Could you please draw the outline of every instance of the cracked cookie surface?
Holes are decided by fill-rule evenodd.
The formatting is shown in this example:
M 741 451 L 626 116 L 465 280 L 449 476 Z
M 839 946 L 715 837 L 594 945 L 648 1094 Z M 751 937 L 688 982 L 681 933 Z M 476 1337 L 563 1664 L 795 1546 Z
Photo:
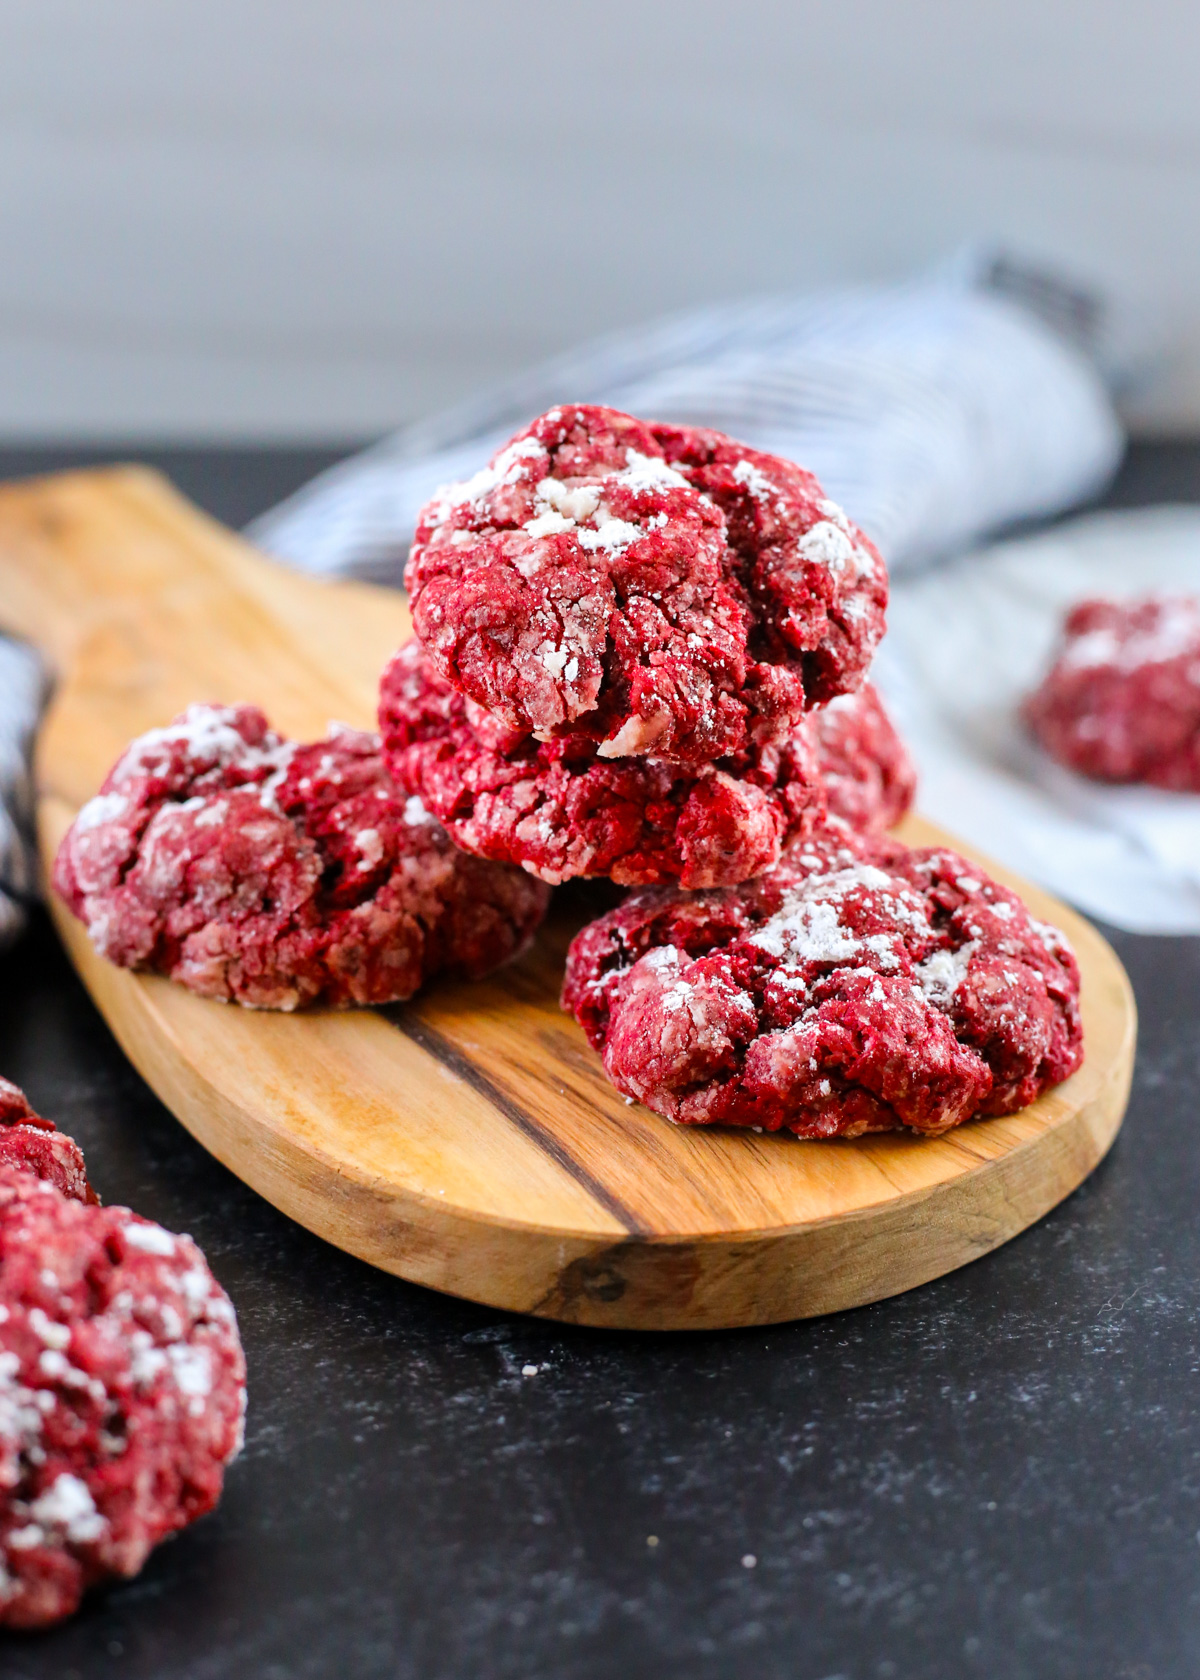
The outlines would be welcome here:
M 810 716 L 808 727 L 812 733 L 829 812 L 855 830 L 883 830 L 892 827 L 908 812 L 915 796 L 917 781 L 916 767 L 873 685 L 866 682 L 858 692 L 836 698 Z
M 738 888 L 694 894 L 661 888 L 640 892 L 580 932 L 570 948 L 562 1004 L 579 1019 L 617 1089 L 678 1123 L 748 1126 L 818 1139 L 900 1128 L 936 1135 L 973 1117 L 1011 1113 L 1075 1070 L 1082 1060 L 1078 965 L 1063 935 L 1033 919 L 1018 898 L 953 852 L 830 832 L 796 844 L 774 872 Z
M 289 1010 L 312 1003 L 342 1006 L 404 1000 L 442 969 L 478 978 L 523 950 L 545 912 L 548 890 L 525 874 L 460 852 L 419 800 L 399 795 L 384 767 L 377 736 L 336 726 L 325 741 L 300 745 L 280 738 L 256 708 L 195 705 L 165 728 L 151 731 L 131 744 L 66 834 L 56 857 L 54 884 L 104 957 L 123 966 L 158 971 L 201 994 L 257 1007 Z
M 380 723 L 386 759 L 397 784 L 421 798 L 459 846 L 485 857 L 516 864 L 554 884 L 576 876 L 604 876 L 624 886 L 679 880 L 688 888 L 740 882 L 775 865 L 788 841 L 808 832 L 824 811 L 824 790 L 807 726 L 799 725 L 787 739 L 711 765 L 681 766 L 650 758 L 611 760 L 600 758 L 587 734 L 541 742 L 526 732 L 512 731 L 439 676 L 415 639 L 394 656 L 381 683 Z
M 100 1207 L 90 1191 L 77 1145 L 32 1111 L 18 1088 L 0 1081 L 0 1510 L 0 1626 L 42 1628 L 75 1611 L 85 1590 L 101 1581 L 135 1575 L 154 1546 L 216 1505 L 226 1467 L 241 1446 L 246 1370 L 233 1307 L 195 1244 L 121 1207 Z
M 575 404 L 550 410 L 507 444 L 471 481 L 446 487 L 422 512 L 406 571 L 416 632 L 441 677 L 510 728 L 549 740 L 561 735 L 589 735 L 599 756 L 705 764 L 787 737 L 806 711 L 860 685 L 883 629 L 887 595 L 886 571 L 878 552 L 803 468 L 707 430 L 647 423 L 610 409 Z

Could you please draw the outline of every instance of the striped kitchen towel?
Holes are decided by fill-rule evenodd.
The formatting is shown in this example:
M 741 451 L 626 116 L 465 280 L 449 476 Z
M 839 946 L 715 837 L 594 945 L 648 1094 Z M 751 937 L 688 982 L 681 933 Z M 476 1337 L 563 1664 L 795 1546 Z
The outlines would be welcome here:
M 419 509 L 441 484 L 470 476 L 508 436 L 532 417 L 562 400 L 604 403 L 648 418 L 715 427 L 757 447 L 795 459 L 815 472 L 829 493 L 875 538 L 894 573 L 960 550 L 999 527 L 1060 511 L 1099 490 L 1120 460 L 1123 436 L 1094 354 L 1100 333 L 1100 311 L 1087 295 L 1002 257 L 970 255 L 924 278 L 901 284 L 745 301 L 701 309 L 586 344 L 445 413 L 408 427 L 326 473 L 250 526 L 248 535 L 276 556 L 304 570 L 398 580 Z
M 1123 437 L 1097 360 L 1100 313 L 1088 295 L 1001 256 L 974 253 L 910 283 L 745 301 L 700 309 L 588 343 L 439 416 L 413 425 L 335 468 L 253 523 L 248 534 L 276 556 L 308 572 L 367 576 L 398 583 L 418 510 L 440 484 L 472 474 L 505 438 L 536 414 L 563 400 L 603 402 L 646 417 L 716 427 L 759 448 L 799 460 L 877 541 L 894 572 L 955 552 L 998 527 L 1058 511 L 1096 492 L 1119 462 Z M 36 659 L 0 637 L 0 945 L 18 933 L 37 877 L 29 837 L 27 751 L 44 690 Z

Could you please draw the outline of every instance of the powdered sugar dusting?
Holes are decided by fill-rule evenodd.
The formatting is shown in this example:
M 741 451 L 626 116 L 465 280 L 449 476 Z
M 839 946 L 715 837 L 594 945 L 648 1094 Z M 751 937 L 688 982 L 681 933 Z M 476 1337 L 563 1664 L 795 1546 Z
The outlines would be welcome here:
M 424 825 L 436 824 L 436 818 L 429 813 L 419 796 L 413 795 L 407 798 L 404 808 L 404 821 L 408 826 L 413 827 Z
M 521 527 L 526 535 L 536 538 L 578 531 L 579 544 L 586 550 L 618 553 L 645 534 L 641 524 L 613 517 L 602 501 L 606 485 L 617 485 L 634 492 L 659 492 L 666 488 L 689 489 L 688 481 L 666 462 L 627 447 L 625 468 L 604 475 L 597 483 L 586 482 L 573 485 L 549 475 L 535 486 L 537 513 Z M 647 523 L 652 529 L 665 522 L 665 515 L 654 515 Z M 518 567 L 528 575 L 531 565 L 528 561 Z
M 114 788 L 88 802 L 76 820 L 76 829 L 85 831 L 124 816 L 129 802 L 121 787 L 142 778 L 175 777 L 182 771 L 194 780 L 216 770 L 231 770 L 246 777 L 247 791 L 255 792 L 264 808 L 280 815 L 275 795 L 285 776 L 296 749 L 295 744 L 281 739 L 274 731 L 266 730 L 257 744 L 247 741 L 238 726 L 238 709 L 199 703 L 189 706 L 181 718 L 171 724 L 149 730 L 132 742 L 110 774 Z M 202 795 L 178 803 L 182 809 L 199 809 Z
M 777 500 L 779 496 L 779 489 L 759 468 L 749 461 L 743 460 L 736 464 L 733 470 L 733 478 L 743 485 L 755 499 L 764 502 Z
M 803 881 L 778 910 L 751 938 L 751 942 L 775 957 L 791 963 L 842 963 L 859 958 L 865 949 L 871 951 L 884 967 L 896 967 L 895 941 L 888 935 L 855 936 L 841 917 L 841 906 L 854 891 L 890 889 L 895 885 L 890 875 L 867 864 L 829 873 L 816 874 Z
M 939 1007 L 946 1007 L 953 999 L 966 974 L 976 943 L 972 941 L 955 950 L 937 950 L 921 964 L 915 965 L 914 972 L 918 985 L 927 1000 Z
M 129 802 L 126 796 L 117 791 L 92 797 L 80 810 L 75 819 L 75 828 L 77 832 L 85 832 L 99 825 L 119 820 L 127 811 Z
M 131 1221 L 126 1227 L 124 1234 L 126 1241 L 130 1246 L 148 1253 L 163 1256 L 170 1256 L 175 1253 L 177 1244 L 174 1236 L 158 1225 L 135 1223 Z
M 835 904 L 802 899 L 774 917 L 752 937 L 752 942 L 775 956 L 801 962 L 840 962 L 851 959 L 859 953 L 862 945 L 842 926 Z
M 563 521 L 563 529 L 569 528 L 592 517 L 601 499 L 601 492 L 598 486 L 593 484 L 583 484 L 573 487 L 551 476 L 540 481 L 535 490 L 539 502 L 545 502 Z
M 167 1348 L 168 1359 L 175 1382 L 182 1393 L 193 1398 L 206 1396 L 211 1392 L 213 1375 L 211 1358 L 207 1348 L 202 1345 L 191 1345 L 181 1342 L 173 1342 Z
M 92 1206 L 27 1173 L 8 1170 L 0 1187 L 0 1225 L 5 1257 L 6 1299 L 0 1355 L 0 1473 L 5 1521 L 0 1527 L 0 1607 L 16 1626 L 41 1626 L 72 1612 L 82 1591 L 110 1576 L 136 1574 L 151 1547 L 209 1507 L 220 1488 L 220 1471 L 238 1448 L 244 1404 L 244 1367 L 233 1311 L 189 1238 L 173 1236 L 124 1209 Z M 57 1323 L 36 1301 L 44 1290 L 55 1290 L 70 1324 Z
M 625 469 L 613 476 L 615 481 L 636 492 L 691 488 L 687 479 L 663 459 L 644 455 L 632 448 L 627 448 Z
M 1146 665 L 1162 663 L 1195 652 L 1200 645 L 1200 602 L 1185 597 L 1161 600 L 1154 625 L 1123 634 L 1108 626 L 1098 627 L 1068 641 L 1062 656 L 1063 666 L 1076 669 L 1110 665 L 1126 673 Z
M 435 494 L 430 511 L 431 523 L 442 524 L 461 506 L 478 508 L 490 494 L 501 487 L 515 483 L 521 475 L 522 463 L 543 454 L 542 446 L 534 438 L 526 438 L 510 444 L 500 451 L 493 462 L 481 469 L 468 480 L 442 486 Z
M 909 851 L 891 841 L 845 845 L 820 832 L 786 853 L 775 871 L 741 888 L 693 895 L 661 891 L 636 894 L 578 937 L 569 956 L 564 999 L 580 1020 L 618 1089 L 681 1123 L 784 1128 L 811 1139 L 906 1127 L 935 1136 L 974 1116 L 1013 1113 L 1078 1068 L 1082 1052 L 1077 969 L 1067 953 L 1052 961 L 1018 902 L 952 851 Z M 1012 913 L 1005 918 L 989 914 L 1000 903 Z
M 590 551 L 601 548 L 613 553 L 622 551 L 644 535 L 642 528 L 637 524 L 610 516 L 594 530 L 582 529 L 579 533 L 579 541 L 582 547 Z
M 574 529 L 574 520 L 551 508 L 538 515 L 526 522 L 523 528 L 528 536 L 536 538 L 565 533 Z
M 360 868 L 373 869 L 382 861 L 385 849 L 382 837 L 376 828 L 367 828 L 360 831 L 355 837 L 355 848 L 360 854 L 362 861 Z
M 45 1529 L 60 1529 L 67 1541 L 73 1544 L 86 1544 L 99 1539 L 107 1530 L 108 1524 L 98 1511 L 88 1487 L 80 1478 L 69 1472 L 62 1472 L 40 1497 L 30 1505 L 30 1515 Z
M 236 711 L 232 708 L 198 703 L 189 706 L 177 722 L 145 732 L 131 744 L 117 766 L 113 779 L 120 781 L 131 775 L 150 775 L 165 772 L 179 748 L 189 763 L 234 763 L 248 770 L 277 766 L 282 742 L 275 733 L 268 730 L 260 746 L 251 746 L 236 727 Z
M 832 523 L 849 536 L 852 532 L 852 527 L 848 518 L 841 506 L 830 498 L 822 498 L 817 503 L 818 511 L 823 515 L 824 519 Z
M 797 546 L 801 556 L 805 559 L 823 566 L 837 577 L 855 565 L 855 549 L 851 538 L 836 525 L 829 521 L 822 521 L 813 525 L 800 539 Z

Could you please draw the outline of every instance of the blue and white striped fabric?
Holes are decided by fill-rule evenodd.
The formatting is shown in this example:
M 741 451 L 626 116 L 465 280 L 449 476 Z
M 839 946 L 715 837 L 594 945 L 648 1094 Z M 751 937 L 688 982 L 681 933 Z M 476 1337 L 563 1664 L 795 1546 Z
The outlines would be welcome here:
M 1086 348 L 1096 312 L 1088 298 L 1004 259 L 967 257 L 939 274 L 905 284 L 741 302 L 703 309 L 594 341 L 427 422 L 414 425 L 325 474 L 250 527 L 250 536 L 283 560 L 312 573 L 366 575 L 397 582 L 420 507 L 441 483 L 470 476 L 517 427 L 560 400 L 599 401 L 647 417 L 716 427 L 760 448 L 799 460 L 878 542 L 894 572 L 950 554 L 1000 526 L 1062 510 L 1098 490 L 1119 460 L 1123 438 L 1104 384 Z M 42 680 L 34 657 L 0 637 L 0 945 L 19 932 L 36 875 L 29 837 L 27 751 L 41 702 Z
M 435 419 L 411 426 L 325 474 L 248 528 L 252 538 L 280 558 L 309 572 L 397 577 L 421 506 L 440 484 L 469 476 L 519 426 L 559 401 L 600 402 L 649 418 L 715 427 L 759 448 L 793 458 L 817 473 L 827 491 L 876 539 L 894 573 L 960 550 L 998 527 L 1059 511 L 1097 491 L 1119 462 L 1123 437 L 1102 377 L 1081 342 L 1093 318 L 1087 299 L 1000 260 L 957 267 L 907 284 L 748 301 L 697 310 L 587 344 Z
M 33 803 L 30 758 L 34 731 L 46 693 L 46 679 L 37 656 L 29 647 L 0 635 L 0 948 L 12 942 L 25 926 L 27 909 L 37 896 L 37 865 L 33 829 Z

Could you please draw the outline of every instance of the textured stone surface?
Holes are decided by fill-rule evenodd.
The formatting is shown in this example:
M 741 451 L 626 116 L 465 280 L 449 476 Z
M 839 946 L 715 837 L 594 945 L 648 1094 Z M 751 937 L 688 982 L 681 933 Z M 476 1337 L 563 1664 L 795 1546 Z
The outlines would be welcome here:
M 1200 942 L 1121 938 L 1143 1010 L 1143 1042 L 1130 1117 L 1111 1157 L 1075 1197 L 1026 1235 L 977 1264 L 906 1296 L 839 1317 L 759 1331 L 671 1337 L 577 1331 L 469 1306 L 374 1272 L 292 1226 L 203 1153 L 152 1097 L 115 1046 L 40 925 L 17 972 L 0 973 L 0 1061 L 81 1140 L 100 1193 L 196 1237 L 237 1306 L 249 1365 L 248 1445 L 216 1514 L 152 1556 L 138 1581 L 87 1604 L 74 1624 L 6 1653 L 21 1680 L 108 1676 L 169 1680 L 251 1672 L 316 1680 L 497 1676 L 501 1680 L 735 1680 L 751 1662 L 762 1675 L 905 1677 L 1137 1675 L 1192 1680 L 1200 1651 L 1200 1420 L 1194 1364 L 1200 1307 L 1199 1164 L 1194 1115 L 1200 1060 L 1193 1024 Z
M 475 1680 L 737 1680 L 748 1671 L 769 1680 L 993 1680 L 1192 1680 L 1200 1664 L 1200 1360 L 1200 1154 L 1196 1126 L 1200 941 L 1113 936 L 1137 990 L 1143 1032 L 1129 1118 L 1112 1154 L 1079 1192 L 1032 1231 L 976 1264 L 908 1295 L 832 1319 L 733 1334 L 657 1337 L 570 1330 L 472 1307 L 370 1271 L 289 1224 L 195 1146 L 130 1069 L 72 975 L 43 924 L 0 968 L 0 1066 L 82 1143 L 100 1193 L 196 1237 L 237 1305 L 251 1372 L 247 1448 L 217 1513 L 153 1556 L 138 1581 L 86 1606 L 77 1621 L 47 1636 L 4 1645 L 4 1665 L 19 1680 L 205 1680 L 248 1672 L 278 1680 Z M 1200 497 L 1200 449 L 1157 492 Z M 1159 458 L 1143 450 L 1133 463 L 1144 476 Z M 221 513 L 220 480 L 211 479 L 208 504 Z

